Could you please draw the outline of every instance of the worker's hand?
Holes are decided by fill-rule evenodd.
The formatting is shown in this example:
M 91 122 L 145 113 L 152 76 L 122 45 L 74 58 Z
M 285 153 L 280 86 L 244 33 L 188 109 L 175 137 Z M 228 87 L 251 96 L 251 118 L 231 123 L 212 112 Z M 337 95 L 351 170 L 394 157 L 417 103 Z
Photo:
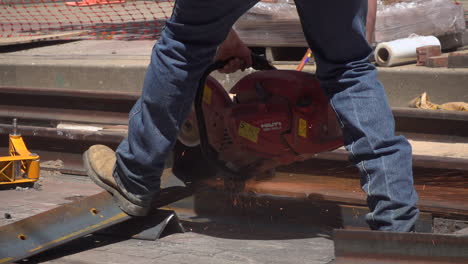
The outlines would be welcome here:
M 252 65 L 251 52 L 249 48 L 243 43 L 235 32 L 232 28 L 225 41 L 219 46 L 215 57 L 215 61 L 226 60 L 232 58 L 219 72 L 224 73 L 232 73 L 240 69 L 244 70 Z

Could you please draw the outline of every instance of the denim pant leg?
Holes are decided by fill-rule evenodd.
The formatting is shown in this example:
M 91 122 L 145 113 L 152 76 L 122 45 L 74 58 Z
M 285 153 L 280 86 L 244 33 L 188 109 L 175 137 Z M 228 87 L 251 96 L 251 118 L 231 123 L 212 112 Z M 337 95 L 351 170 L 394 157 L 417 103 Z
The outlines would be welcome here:
M 116 151 L 117 161 L 115 176 L 117 182 L 144 204 L 152 199 L 159 190 L 160 186 L 160 177 L 164 168 L 164 164 L 176 140 L 181 123 L 186 117 L 191 108 L 202 73 L 211 64 L 218 45 L 224 40 L 235 21 L 247 10 L 257 2 L 256 0 L 237 0 L 233 1 L 219 0 L 177 0 L 171 17 L 167 22 L 160 39 L 154 47 L 152 52 L 151 61 L 147 70 L 141 97 L 130 112 L 128 138 L 121 143 Z
M 331 0 L 323 1 L 295 0 L 306 37 L 316 59 L 318 67 L 317 74 L 322 86 L 328 95 L 341 123 L 345 140 L 345 147 L 350 153 L 350 160 L 360 169 L 362 189 L 368 194 L 368 204 L 371 211 L 366 217 L 371 229 L 393 231 L 409 231 L 413 228 L 419 212 L 415 206 L 418 198 L 413 185 L 411 146 L 403 136 L 395 136 L 394 120 L 382 84 L 378 81 L 376 68 L 368 61 L 371 50 L 365 38 L 365 22 L 367 11 L 367 0 Z

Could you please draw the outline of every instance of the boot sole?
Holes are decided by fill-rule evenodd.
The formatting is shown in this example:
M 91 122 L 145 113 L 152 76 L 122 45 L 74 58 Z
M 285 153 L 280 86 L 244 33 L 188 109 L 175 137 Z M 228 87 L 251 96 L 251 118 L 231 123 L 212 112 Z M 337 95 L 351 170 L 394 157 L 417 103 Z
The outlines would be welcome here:
M 135 204 L 131 202 L 125 197 L 122 194 L 118 189 L 116 189 L 102 181 L 98 175 L 94 170 L 91 165 L 89 161 L 88 154 L 87 150 L 83 155 L 83 159 L 85 168 L 89 177 L 93 180 L 93 182 L 105 190 L 112 194 L 114 200 L 118 205 L 121 210 L 130 215 L 135 216 L 146 216 L 149 212 L 150 208 L 140 206 Z

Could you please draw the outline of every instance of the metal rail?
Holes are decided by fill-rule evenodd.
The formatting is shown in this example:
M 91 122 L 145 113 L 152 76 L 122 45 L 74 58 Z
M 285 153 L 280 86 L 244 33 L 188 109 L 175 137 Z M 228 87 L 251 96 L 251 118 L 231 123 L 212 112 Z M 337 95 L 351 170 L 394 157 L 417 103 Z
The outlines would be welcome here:
M 104 144 L 116 148 L 126 135 L 126 130 L 124 126 L 122 129 L 96 131 L 76 130 L 37 126 L 28 126 L 20 125 L 18 128 L 27 140 L 29 148 L 36 153 L 40 153 L 43 161 L 52 160 L 60 160 L 64 163 L 61 168 L 53 167 L 52 169 L 61 171 L 62 173 L 80 175 L 86 175 L 81 160 L 81 154 L 90 146 L 96 144 Z M 413 162 L 414 166 L 424 168 L 455 169 L 468 171 L 468 164 L 465 159 L 457 158 L 423 156 L 413 155 Z M 343 150 L 338 150 L 331 152 L 327 152 L 316 155 L 316 159 L 344 161 L 348 160 L 348 153 Z M 6 154 L 7 142 L 7 135 L 12 128 L 11 124 L 0 124 L 0 149 L 4 149 Z
M 423 234 L 419 233 L 406 233 L 363 231 L 336 230 L 334 236 L 336 264 L 433 264 L 468 263 L 468 237 L 452 235 Z
M 19 125 L 18 129 L 22 134 L 31 150 L 41 154 L 41 161 L 53 161 L 60 160 L 63 164 L 59 167 L 53 166 L 49 168 L 53 170 L 58 170 L 65 174 L 86 175 L 82 162 L 82 153 L 88 149 L 91 145 L 98 144 L 104 144 L 114 148 L 119 144 L 126 135 L 126 130 L 116 130 L 94 131 L 63 129 L 49 127 L 35 126 L 29 126 Z M 4 153 L 8 153 L 8 135 L 12 128 L 10 124 L 0 124 L 0 148 Z M 41 169 L 48 169 L 47 164 L 41 164 Z
M 405 132 L 438 135 L 444 135 L 464 137 L 468 137 L 468 112 L 458 111 L 431 110 L 427 110 L 411 108 L 403 108 L 400 107 L 396 108 L 392 108 L 396 123 L 396 130 L 399 132 Z
M 80 91 L 61 89 L 12 87 L 0 87 L 0 148 L 5 137 L 11 130 L 11 119 L 19 117 L 19 130 L 27 138 L 29 147 L 33 150 L 42 154 L 42 160 L 62 160 L 64 165 L 60 170 L 64 173 L 85 174 L 81 164 L 81 154 L 90 146 L 94 144 L 105 144 L 115 148 L 126 135 L 126 129 L 106 129 L 99 131 L 82 131 L 57 128 L 57 124 L 64 122 L 93 125 L 103 127 L 127 125 L 128 119 L 128 113 L 139 96 L 135 93 Z M 439 111 L 404 108 L 394 108 L 393 110 L 396 120 L 397 131 L 408 133 L 424 133 L 424 135 L 460 136 L 468 138 L 468 114 L 461 112 Z M 464 159 L 415 156 L 414 163 L 417 167 L 440 168 L 450 168 L 464 170 L 468 170 L 468 164 Z M 347 160 L 347 153 L 340 151 L 319 154 L 316 158 L 339 160 Z
M 462 158 L 441 157 L 435 156 L 413 155 L 413 167 L 426 168 L 449 169 L 447 168 L 458 170 L 468 171 L 468 163 L 466 159 Z M 336 150 L 331 152 L 326 152 L 317 154 L 314 158 L 327 160 L 346 161 L 348 160 L 348 152 L 344 150 Z
M 10 119 L 16 117 L 22 120 L 30 123 L 43 124 L 51 124 L 51 121 L 56 122 L 72 122 L 102 124 L 128 124 L 128 113 L 138 98 L 136 94 L 131 93 L 111 92 L 113 93 L 82 91 L 73 91 L 65 89 L 25 88 L 0 87 L 0 110 L 0 119 Z
M 60 122 L 73 122 L 103 124 L 127 124 L 128 113 L 138 98 L 138 94 L 134 93 L 83 91 L 78 91 L 66 89 L 33 88 L 21 87 L 0 87 L 0 110 L 0 119 L 10 120 L 4 123 L 11 123 L 11 119 L 16 117 L 31 123 L 37 123 L 48 124 Z M 453 111 L 440 111 L 405 108 L 393 108 L 397 131 L 402 132 L 468 137 L 468 113 Z

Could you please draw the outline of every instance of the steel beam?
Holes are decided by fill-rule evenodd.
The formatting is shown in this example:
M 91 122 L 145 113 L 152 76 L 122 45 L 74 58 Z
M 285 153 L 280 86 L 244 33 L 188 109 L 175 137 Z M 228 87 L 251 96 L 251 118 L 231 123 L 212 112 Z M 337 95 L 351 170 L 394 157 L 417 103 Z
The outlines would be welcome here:
M 78 201 L 67 204 L 11 224 L 0 227 L 0 263 L 9 263 L 23 259 L 63 244 L 86 235 L 133 218 L 122 211 L 121 211 L 108 192 L 103 192 Z M 191 195 L 192 191 L 191 188 L 183 187 L 171 187 L 162 190 L 160 195 L 153 205 L 156 208 L 166 205 Z
M 75 239 L 120 222 L 130 219 L 130 216 L 120 210 L 113 200 L 112 196 L 108 192 L 103 192 L 79 201 L 61 206 L 34 216 L 19 221 L 5 226 L 0 227 L 0 263 L 8 263 L 20 260 Z

